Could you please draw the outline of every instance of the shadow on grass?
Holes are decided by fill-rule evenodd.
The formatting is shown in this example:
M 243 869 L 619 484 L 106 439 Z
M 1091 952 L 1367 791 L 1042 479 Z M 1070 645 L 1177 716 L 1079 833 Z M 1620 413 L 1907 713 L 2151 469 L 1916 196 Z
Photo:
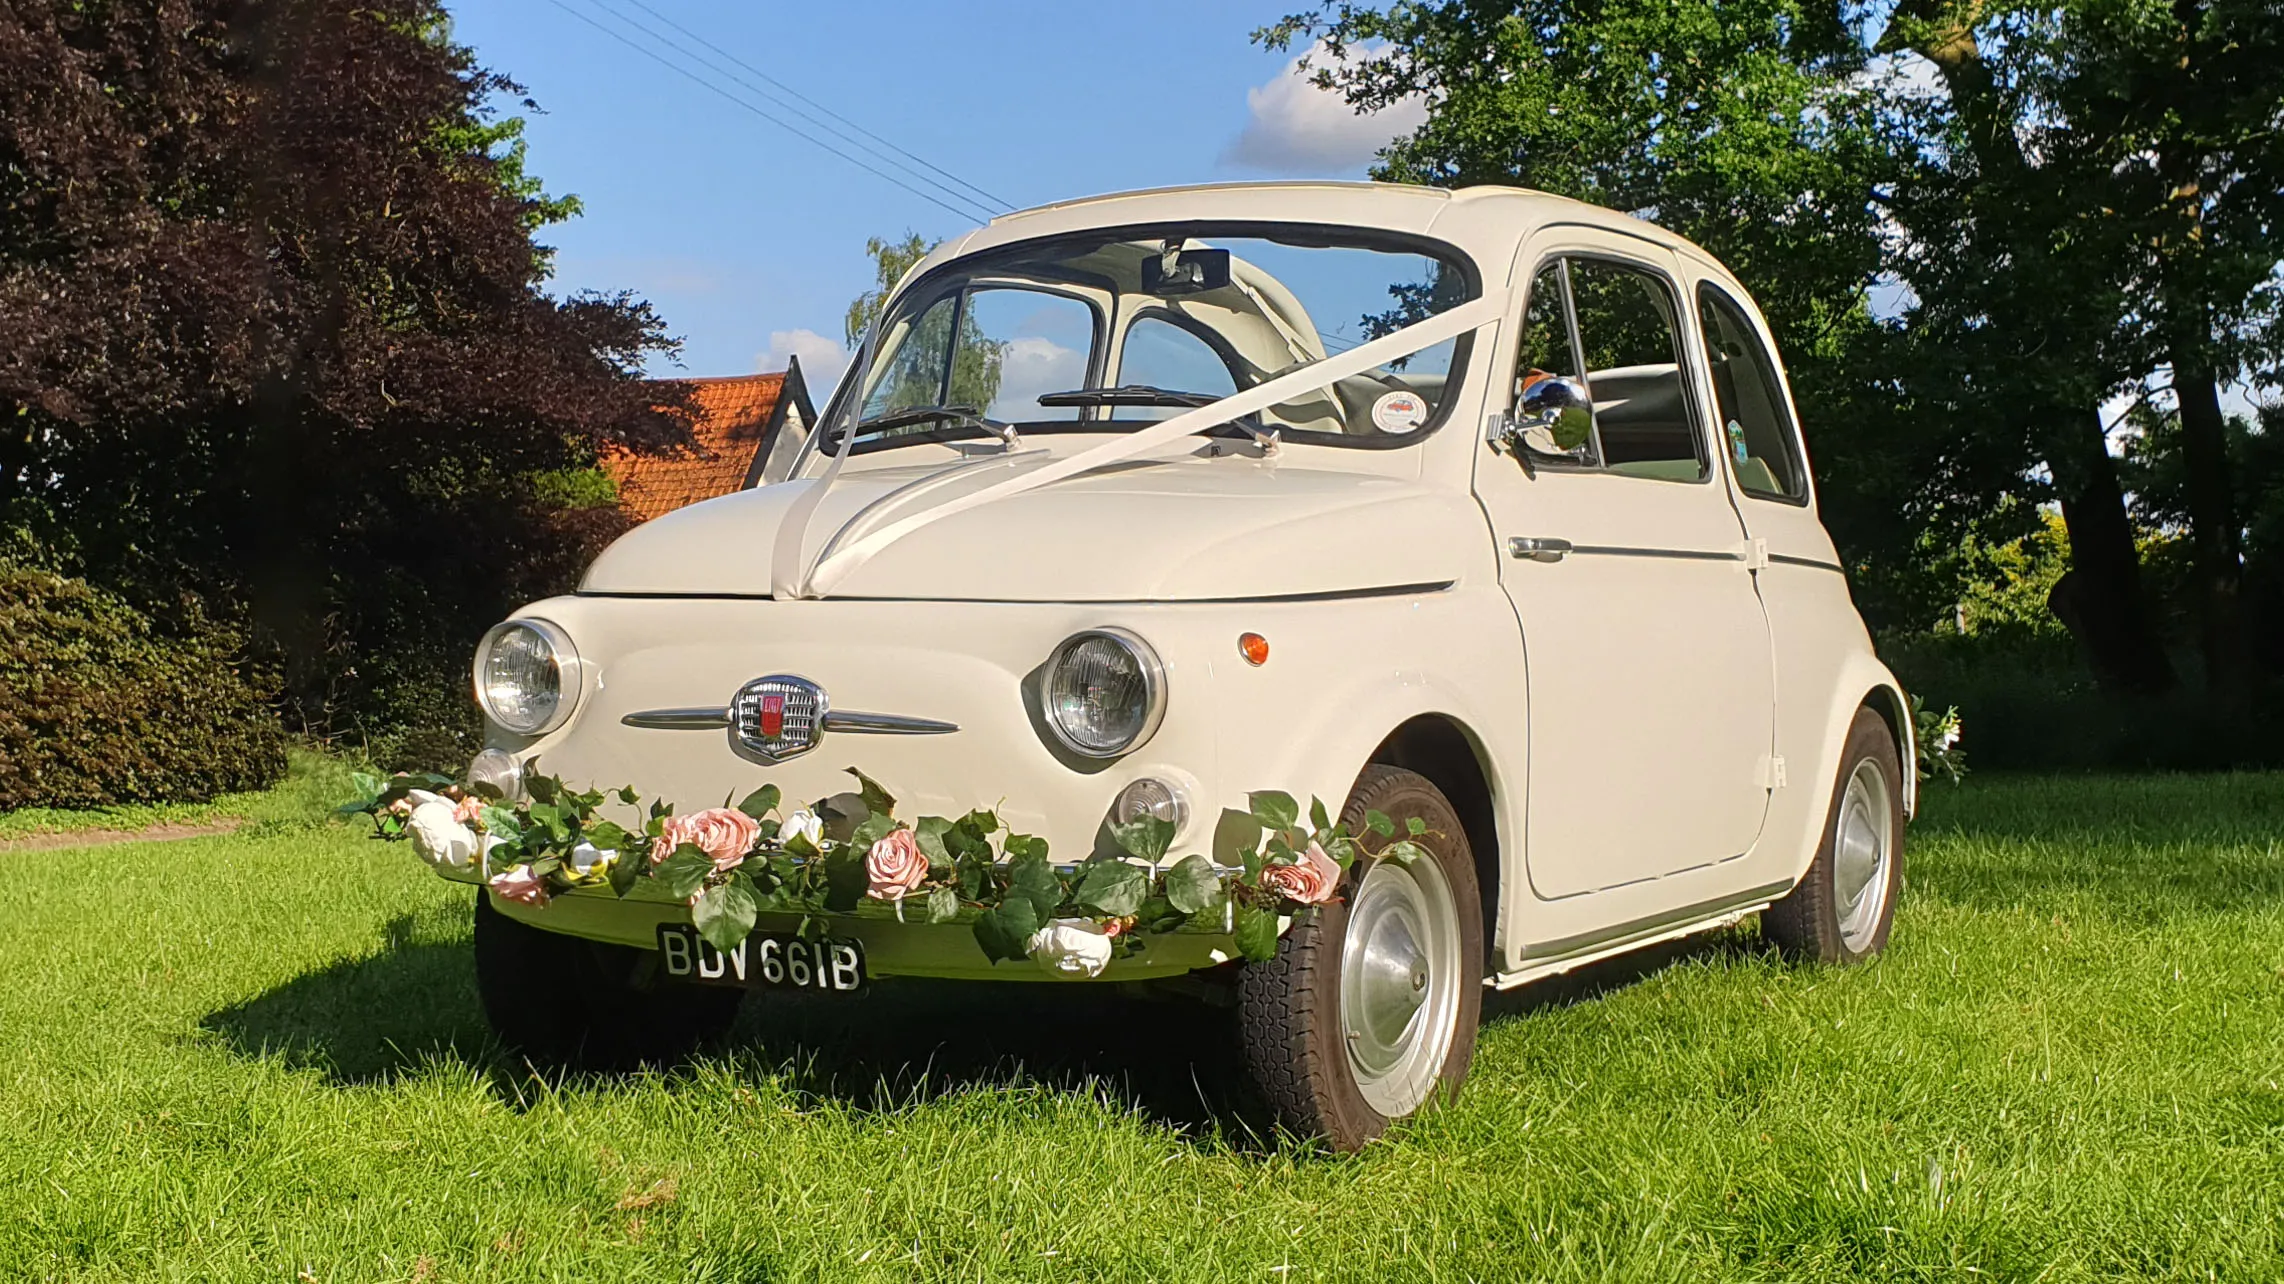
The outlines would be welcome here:
M 894 1111 L 960 1092 L 1026 1087 L 1085 1094 L 1129 1108 L 1191 1140 L 1256 1151 L 1274 1146 L 1275 1129 L 1239 1058 L 1235 1012 L 1190 996 L 1123 987 L 894 979 L 853 997 L 763 994 L 750 998 L 725 1048 L 732 1073 L 757 1075 L 798 1094 L 867 1110 Z M 504 1103 L 521 1105 L 530 1070 L 499 1047 L 481 1011 L 464 919 L 456 914 L 404 915 L 386 925 L 382 949 L 308 973 L 208 1016 L 202 1024 L 239 1054 L 318 1071 L 341 1087 L 377 1083 L 443 1061 L 483 1074 Z M 1741 956 L 1759 949 L 1757 938 L 1733 932 L 1671 943 L 1485 999 L 1486 1023 L 1520 1018 L 1542 1008 L 1591 1001 L 1684 961 Z M 598 1088 L 627 1081 L 624 1076 L 585 1074 L 573 1081 Z

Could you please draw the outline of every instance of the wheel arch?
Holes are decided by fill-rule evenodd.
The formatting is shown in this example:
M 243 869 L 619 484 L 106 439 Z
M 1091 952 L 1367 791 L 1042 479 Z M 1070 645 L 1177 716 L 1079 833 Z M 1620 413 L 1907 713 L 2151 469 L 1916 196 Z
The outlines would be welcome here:
M 1372 751 L 1366 762 L 1415 772 L 1437 786 L 1458 812 L 1471 849 L 1483 915 L 1487 968 L 1499 957 L 1498 928 L 1501 920 L 1502 854 L 1490 763 L 1481 740 L 1460 720 L 1445 713 L 1423 713 L 1411 717 L 1390 731 Z
M 1900 783 L 1906 820 L 1916 815 L 1918 796 L 1918 781 L 1915 722 L 1908 699 L 1897 682 L 1890 676 L 1877 682 L 1864 694 L 1857 707 L 1870 707 L 1882 717 L 1897 745 L 1903 778 Z

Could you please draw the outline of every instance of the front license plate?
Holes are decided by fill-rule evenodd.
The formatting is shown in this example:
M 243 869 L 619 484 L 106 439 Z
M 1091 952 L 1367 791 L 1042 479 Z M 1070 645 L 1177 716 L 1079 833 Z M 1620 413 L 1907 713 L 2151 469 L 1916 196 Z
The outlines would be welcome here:
M 666 974 L 673 979 L 698 984 L 843 993 L 862 989 L 866 981 L 862 943 L 845 937 L 805 939 L 789 934 L 755 932 L 728 954 L 717 949 L 687 925 L 661 924 L 657 931 Z

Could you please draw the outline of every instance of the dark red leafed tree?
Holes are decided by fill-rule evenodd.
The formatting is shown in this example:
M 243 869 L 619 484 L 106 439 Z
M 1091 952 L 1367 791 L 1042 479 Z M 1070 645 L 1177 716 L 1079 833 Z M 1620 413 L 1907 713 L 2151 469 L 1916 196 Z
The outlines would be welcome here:
M 522 173 L 517 121 L 496 119 L 489 105 L 517 91 L 450 42 L 443 11 L 431 1 L 0 0 L 0 500 L 7 518 L 96 580 L 158 602 L 188 587 L 248 621 L 261 654 L 281 665 L 292 716 L 320 729 L 371 716 L 407 718 L 413 691 L 449 700 L 476 634 L 520 601 L 566 587 L 586 558 L 621 527 L 614 509 L 571 507 L 560 479 L 590 467 L 603 443 L 666 449 L 687 438 L 683 420 L 638 373 L 643 357 L 672 347 L 648 305 L 627 296 L 551 297 L 538 229 L 571 211 Z

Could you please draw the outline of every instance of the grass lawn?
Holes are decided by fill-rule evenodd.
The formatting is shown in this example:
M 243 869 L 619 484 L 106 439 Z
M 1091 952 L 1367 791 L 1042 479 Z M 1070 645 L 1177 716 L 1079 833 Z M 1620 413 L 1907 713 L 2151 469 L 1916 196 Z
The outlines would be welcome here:
M 1497 1005 L 1463 1101 L 1360 1156 L 1336 1160 L 1252 1136 L 1217 1017 L 1182 1005 L 1030 987 L 1009 992 L 892 984 L 855 1003 L 750 1011 L 733 1051 L 672 1075 L 548 1082 L 509 1065 L 489 1043 L 472 988 L 466 891 L 427 876 L 406 851 L 294 814 L 324 790 L 305 771 L 290 800 L 239 834 L 169 843 L 6 853 L 0 970 L 0 1278 L 315 1281 L 957 1279 L 1112 1280 L 2284 1279 L 2284 776 L 1984 780 L 1929 792 L 1892 953 L 1852 972 L 1797 970 L 1768 958 L 1747 927 Z

